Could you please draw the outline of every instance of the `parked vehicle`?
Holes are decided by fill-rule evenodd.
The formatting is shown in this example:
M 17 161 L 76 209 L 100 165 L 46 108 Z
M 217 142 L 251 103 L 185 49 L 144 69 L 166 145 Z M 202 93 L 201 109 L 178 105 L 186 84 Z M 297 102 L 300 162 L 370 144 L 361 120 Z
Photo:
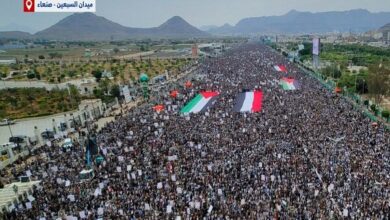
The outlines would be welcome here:
M 11 119 L 4 119 L 0 121 L 0 126 L 5 126 L 15 124 L 15 122 Z
M 42 131 L 41 135 L 43 139 L 48 140 L 52 140 L 56 137 L 53 135 L 55 135 L 53 131 L 50 131 L 48 130 L 43 132 Z
M 15 136 L 13 136 L 9 138 L 9 142 L 16 144 L 19 144 L 28 143 L 28 141 L 29 141 L 27 136 L 19 135 Z
M 66 123 L 63 122 L 62 121 L 58 127 L 59 131 L 63 131 L 61 132 L 66 131 L 67 127 L 68 128 Z

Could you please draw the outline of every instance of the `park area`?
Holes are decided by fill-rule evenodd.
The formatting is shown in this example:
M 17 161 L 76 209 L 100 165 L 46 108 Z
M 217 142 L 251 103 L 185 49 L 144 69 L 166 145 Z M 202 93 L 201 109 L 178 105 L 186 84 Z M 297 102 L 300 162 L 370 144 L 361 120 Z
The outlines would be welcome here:
M 345 92 L 352 94 L 360 95 L 363 100 L 369 100 L 368 108 L 376 112 L 372 109 L 380 109 L 386 112 L 390 110 L 390 50 L 366 45 L 354 44 L 330 44 L 324 43 L 321 46 L 320 62 L 323 63 L 318 71 L 327 82 L 334 84 Z M 301 61 L 306 64 L 311 62 L 312 57 L 310 44 L 305 44 L 305 49 L 299 52 Z
M 115 82 L 132 80 L 136 79 L 141 73 L 146 72 L 152 77 L 167 72 L 177 74 L 187 64 L 192 61 L 190 54 L 191 44 L 187 43 L 173 42 L 157 42 L 141 41 L 139 42 L 42 42 L 37 42 L 32 46 L 4 50 L 0 52 L 0 59 L 15 59 L 15 62 L 8 65 L 0 65 L 0 78 L 7 80 L 38 80 L 53 83 L 60 83 L 76 79 L 80 79 L 92 76 L 94 71 L 106 72 L 109 78 L 113 78 Z
M 71 96 L 68 90 L 59 90 L 55 89 L 50 91 L 42 88 L 16 88 L 14 89 L 5 89 L 0 91 L 2 95 L 0 97 L 0 119 L 7 118 L 18 119 L 23 118 L 43 116 L 50 115 L 58 113 L 70 111 L 78 108 L 78 104 L 80 101 L 80 97 L 77 91 L 71 91 Z

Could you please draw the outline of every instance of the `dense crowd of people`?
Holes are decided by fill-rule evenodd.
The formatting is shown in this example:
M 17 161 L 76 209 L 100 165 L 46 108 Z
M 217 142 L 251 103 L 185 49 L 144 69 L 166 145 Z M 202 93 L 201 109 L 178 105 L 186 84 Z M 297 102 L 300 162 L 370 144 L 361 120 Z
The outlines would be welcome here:
M 302 72 L 299 68 L 265 45 L 246 44 L 230 50 L 221 57 L 205 60 L 199 64 L 196 75 L 205 77 L 193 81 L 191 89 L 184 87 L 185 78 L 178 83 L 179 97 L 173 98 L 168 95 L 175 85 L 169 85 L 161 91 L 158 100 L 166 108 L 161 112 L 154 111 L 151 103 L 134 108 L 115 121 L 110 123 L 97 133 L 97 143 L 104 160 L 100 165 L 93 163 L 95 177 L 90 180 L 80 181 L 79 174 L 85 167 L 85 148 L 78 146 L 69 152 L 62 152 L 60 148 L 44 146 L 35 154 L 44 155 L 48 159 L 35 161 L 29 168 L 33 178 L 42 181 L 32 194 L 35 199 L 31 208 L 22 203 L 4 217 L 10 219 L 100 219 L 279 219 L 330 219 L 334 218 L 377 219 L 390 219 L 390 164 L 389 143 L 390 135 L 381 124 L 375 126 L 346 99 L 324 88 L 319 82 Z M 261 113 L 238 113 L 232 111 L 238 92 L 261 89 L 264 94 Z M 217 91 L 221 94 L 205 113 L 183 115 L 178 111 L 201 90 Z M 301 85 L 299 90 L 285 91 L 279 86 L 279 79 L 285 76 L 294 77 Z M 276 72 L 273 65 L 285 65 L 288 72 Z

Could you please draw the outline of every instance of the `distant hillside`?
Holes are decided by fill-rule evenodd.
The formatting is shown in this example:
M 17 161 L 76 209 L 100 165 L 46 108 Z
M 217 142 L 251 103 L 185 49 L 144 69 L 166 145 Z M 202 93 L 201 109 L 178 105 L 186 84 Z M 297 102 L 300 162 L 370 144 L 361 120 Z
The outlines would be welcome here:
M 0 26 L 0 32 L 13 31 L 19 31 L 23 32 L 34 33 L 38 31 L 33 27 L 25 25 L 21 25 L 16 23 L 9 23 L 9 24 L 2 26 Z
M 91 13 L 76 13 L 65 18 L 60 21 L 52 26 L 44 30 L 37 32 L 35 35 L 36 38 L 44 39 L 57 40 L 73 40 L 77 41 L 92 40 L 100 40 L 121 39 L 125 39 L 128 35 L 129 28 L 123 26 L 113 22 L 103 17 L 97 16 Z
M 29 39 L 33 38 L 33 34 L 32 36 L 30 33 L 18 31 L 2 31 L 4 32 L 0 32 L 0 39 Z
M 36 33 L 34 36 L 35 38 L 53 40 L 76 41 L 84 41 L 91 40 L 95 41 L 114 40 L 119 40 L 139 38 L 180 38 L 203 37 L 209 36 L 209 34 L 199 30 L 185 21 L 185 20 L 180 17 L 176 16 L 170 19 L 158 27 L 150 28 L 136 28 L 126 27 L 111 21 L 103 17 L 90 13 L 76 13 L 65 18 L 54 25 L 46 29 Z
M 201 26 L 200 25 L 199 30 L 205 31 L 209 31 L 210 29 L 214 29 L 219 27 L 215 25 L 203 25 L 205 26 Z
M 205 32 L 202 31 L 191 25 L 182 18 L 178 16 L 175 16 L 170 19 L 158 27 L 156 28 L 152 28 L 152 34 L 157 37 L 175 37 L 173 38 L 180 37 L 205 37 L 209 35 Z
M 286 14 L 281 16 L 273 16 L 263 17 L 245 18 L 238 22 L 229 32 L 229 34 L 240 34 L 263 33 L 315 33 L 338 32 L 365 32 L 370 30 L 377 29 L 390 21 L 390 12 L 372 13 L 366 10 L 359 9 L 355 10 L 336 12 L 323 12 L 317 13 L 305 12 L 301 12 L 293 10 Z M 226 33 L 226 27 L 222 27 L 208 32 L 216 34 Z
M 381 32 L 385 33 L 386 31 L 386 33 L 389 32 L 390 32 L 390 23 L 387 24 L 383 26 L 379 29 L 379 32 Z
M 219 35 L 225 35 L 230 33 L 234 33 L 234 29 L 235 27 L 227 23 L 222 26 L 210 29 L 208 32 L 212 34 Z

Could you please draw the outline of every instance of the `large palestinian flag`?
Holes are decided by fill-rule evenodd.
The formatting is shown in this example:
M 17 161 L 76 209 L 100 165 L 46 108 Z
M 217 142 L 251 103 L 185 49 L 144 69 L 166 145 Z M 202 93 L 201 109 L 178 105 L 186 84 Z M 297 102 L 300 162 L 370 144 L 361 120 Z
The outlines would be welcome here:
M 253 92 L 245 92 L 238 94 L 237 98 L 236 99 L 236 103 L 233 109 L 236 112 L 260 112 L 262 107 L 262 104 L 263 94 L 261 90 L 257 90 Z
M 283 72 L 287 73 L 287 70 L 285 66 L 281 65 L 276 65 L 275 64 L 274 69 L 279 72 Z
M 204 111 L 211 106 L 213 102 L 219 94 L 218 92 L 207 91 L 205 92 L 201 92 L 194 98 L 184 107 L 181 109 L 181 113 L 196 113 Z
M 298 81 L 293 78 L 289 77 L 289 78 L 284 77 L 280 80 L 280 84 L 284 90 L 294 90 L 299 89 L 299 86 Z

